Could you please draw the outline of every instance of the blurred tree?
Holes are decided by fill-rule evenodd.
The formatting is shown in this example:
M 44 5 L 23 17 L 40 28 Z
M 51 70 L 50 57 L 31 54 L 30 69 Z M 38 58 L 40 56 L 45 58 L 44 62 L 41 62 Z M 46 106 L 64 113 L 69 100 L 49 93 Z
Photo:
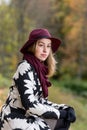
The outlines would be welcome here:
M 0 41 L 1 47 L 0 51 L 1 55 L 0 62 L 0 66 L 2 69 L 0 73 L 3 73 L 4 76 L 9 76 L 9 74 L 12 74 L 15 68 L 21 57 L 19 50 L 24 43 L 28 37 L 29 32 L 34 28 L 37 27 L 43 27 L 43 24 L 45 20 L 47 17 L 47 13 L 45 12 L 49 12 L 49 1 L 43 1 L 37 0 L 37 2 L 34 0 L 24 0 L 26 1 L 20 0 L 11 0 L 9 4 L 9 5 L 2 3 L 0 7 L 0 26 L 1 24 L 0 31 Z M 11 73 L 8 72 L 10 71 Z
M 82 6 L 82 8 L 80 16 L 82 18 L 81 21 L 81 43 L 79 55 L 79 62 L 78 60 L 79 64 L 78 74 L 79 78 L 83 78 L 81 77 L 87 78 L 87 72 L 86 74 L 87 70 L 87 25 L 86 27 L 87 19 L 87 9 L 86 4 L 87 6 L 87 0 L 84 0 Z
M 71 77 L 76 77 L 81 78 L 85 75 L 86 78 L 87 76 L 86 72 L 87 70 L 86 68 L 87 62 L 86 58 L 87 54 L 87 41 L 86 43 L 87 36 L 86 38 L 87 32 L 86 22 L 87 20 L 87 15 L 86 0 L 72 0 L 74 1 L 68 0 L 60 0 L 62 1 L 55 0 L 57 1 L 52 1 L 53 3 L 53 10 L 50 16 L 50 22 L 49 27 L 53 33 L 54 34 L 58 37 L 59 36 L 62 40 L 62 45 L 59 49 L 57 56 L 58 60 L 59 58 L 59 63 L 57 67 L 58 68 L 57 73 L 57 77 L 61 75 L 67 75 Z M 59 52 L 60 50 L 60 54 Z
M 57 67 L 57 71 L 56 75 L 60 77 L 60 75 L 65 75 L 66 77 L 66 74 L 72 77 L 76 76 L 80 78 L 85 77 L 87 77 L 86 70 L 87 72 L 87 66 L 86 68 L 87 62 L 87 57 L 86 59 L 87 53 L 87 44 L 86 40 L 87 30 L 86 24 L 87 18 L 86 0 L 72 0 L 74 1 L 68 0 L 60 0 L 62 1 L 54 0 L 36 0 L 38 1 L 32 0 L 11 0 L 10 4 L 8 5 L 4 4 L 3 2 L 0 6 L 0 46 L 1 44 L 0 51 L 0 67 L 3 69 L 0 69 L 0 73 L 4 73 L 2 74 L 9 77 L 9 70 L 12 74 L 21 56 L 19 50 L 24 43 L 28 37 L 29 32 L 34 28 L 41 27 L 45 27 L 49 29 L 51 33 L 57 37 L 60 37 L 62 40 L 62 44 L 56 56 L 57 59 L 58 57 L 59 62 Z
M 70 29 L 69 26 L 66 28 L 68 30 L 64 30 L 65 28 L 65 26 L 64 26 L 66 15 L 67 17 L 70 13 L 70 8 L 68 2 L 64 1 L 66 0 L 60 0 L 62 1 L 54 0 L 56 1 L 51 1 L 51 8 L 50 17 L 49 21 L 51 21 L 47 23 L 48 27 L 49 27 L 52 33 L 53 34 L 58 37 L 58 36 L 62 38 L 60 39 L 65 39 L 65 35 L 66 36 L 69 29 Z
M 87 62 L 86 58 L 87 56 L 87 36 L 86 38 L 87 32 L 86 22 L 87 20 L 87 15 L 86 0 L 81 1 L 83 0 L 71 1 L 69 0 L 69 5 L 71 9 L 71 13 L 70 14 L 67 18 L 66 16 L 65 22 L 65 26 L 66 24 L 68 27 L 67 23 L 70 24 L 71 24 L 72 28 L 69 32 L 66 37 L 66 40 L 65 40 L 67 44 L 66 45 L 66 49 L 63 49 L 63 51 L 65 55 L 65 56 L 62 68 L 62 72 L 66 72 L 67 74 L 67 71 L 70 75 L 75 77 L 75 76 L 79 78 L 87 77 L 86 70 L 87 72 L 87 66 L 86 68 Z
M 70 30 L 71 30 L 72 27 L 69 23 L 68 26 L 65 26 L 65 21 L 66 17 L 70 15 L 70 11 L 71 11 L 69 4 L 69 2 L 64 0 L 59 1 L 57 0 L 53 1 L 52 2 L 52 9 L 50 13 L 49 20 L 51 22 L 46 23 L 48 28 L 50 29 L 51 33 L 57 37 L 58 37 L 62 40 L 62 44 L 61 47 L 62 45 L 64 49 L 66 46 L 66 37 Z M 65 54 L 66 53 L 62 51 L 62 48 L 59 48 L 59 50 L 57 54 L 56 55 L 57 61 L 58 59 L 58 64 L 56 74 L 57 77 L 60 77 L 61 73 L 61 65 Z
M 13 72 L 19 60 L 20 55 L 19 53 L 19 49 L 22 45 L 22 43 L 23 45 L 26 38 L 26 36 L 29 30 L 31 25 L 30 24 L 30 20 L 25 11 L 25 6 L 21 5 L 20 4 L 24 4 L 20 2 L 20 3 L 19 6 L 18 6 L 14 4 L 5 5 L 7 4 L 1 4 L 0 13 L 0 42 L 1 46 L 0 51 L 1 55 L 0 56 L 1 57 L 0 60 L 0 67 L 2 68 L 0 73 L 1 73 L 5 76 L 8 76 L 9 77 Z M 20 11 L 19 9 L 20 6 Z M 10 70 L 10 74 L 9 72 Z
M 35 26 L 39 28 L 42 27 L 46 26 L 44 24 L 46 21 L 48 22 L 48 23 L 51 21 L 47 21 L 48 19 L 49 15 L 49 14 L 51 10 L 51 0 L 31 0 L 33 1 L 29 1 L 29 6 L 28 10 L 30 18 L 33 19 L 34 23 L 35 21 Z
M 10 6 L 12 8 L 14 8 L 15 12 L 14 14 L 13 14 L 16 19 L 16 23 L 17 33 L 18 34 L 17 39 L 17 45 L 18 43 L 17 51 L 17 53 L 19 49 L 22 44 L 24 44 L 25 40 L 26 39 L 30 29 L 31 29 L 33 25 L 32 21 L 29 16 L 28 12 L 29 4 L 30 1 L 28 0 L 23 1 L 21 0 L 12 0 Z
M 12 56 L 13 56 L 13 48 L 15 52 L 16 47 L 16 43 L 17 37 L 16 39 L 17 34 L 16 31 L 17 31 L 15 27 L 15 23 L 16 23 L 15 17 L 12 16 L 12 15 L 14 12 L 14 10 L 10 8 L 4 4 L 0 6 L 0 66 L 1 70 L 0 68 L 0 73 L 4 73 L 3 74 L 8 76 L 9 75 L 8 68 L 8 64 L 10 69 L 11 67 L 11 59 L 14 60 Z M 14 62 L 16 62 L 15 60 Z

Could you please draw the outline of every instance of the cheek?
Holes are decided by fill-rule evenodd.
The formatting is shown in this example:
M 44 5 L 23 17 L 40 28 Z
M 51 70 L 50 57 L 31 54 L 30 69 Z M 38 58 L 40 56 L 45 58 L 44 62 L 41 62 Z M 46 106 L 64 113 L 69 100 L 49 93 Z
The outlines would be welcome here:
M 40 54 L 40 50 L 36 49 L 35 52 L 35 56 L 38 58 Z
M 48 56 L 50 54 L 51 50 L 50 48 L 48 51 Z
M 37 58 L 38 53 L 36 50 L 35 55 Z
M 42 52 L 42 48 L 38 46 L 37 46 L 35 50 L 35 54 L 38 55 Z

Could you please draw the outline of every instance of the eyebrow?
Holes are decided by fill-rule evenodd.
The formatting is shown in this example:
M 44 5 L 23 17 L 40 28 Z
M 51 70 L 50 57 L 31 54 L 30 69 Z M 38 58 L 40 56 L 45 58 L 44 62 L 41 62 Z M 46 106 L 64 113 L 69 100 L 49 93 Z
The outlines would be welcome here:
M 38 41 L 38 43 L 42 43 L 45 44 L 43 41 Z M 51 46 L 51 43 L 47 43 L 50 44 Z

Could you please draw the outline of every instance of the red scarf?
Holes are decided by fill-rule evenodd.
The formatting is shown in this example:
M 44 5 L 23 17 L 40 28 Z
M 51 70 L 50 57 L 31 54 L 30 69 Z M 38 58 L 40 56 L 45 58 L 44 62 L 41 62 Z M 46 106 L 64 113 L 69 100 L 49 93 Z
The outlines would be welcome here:
M 48 96 L 48 87 L 52 86 L 51 85 L 51 84 L 48 80 L 47 76 L 46 75 L 48 74 L 48 70 L 47 66 L 44 65 L 44 63 L 40 62 L 40 60 L 36 58 L 33 54 L 27 53 L 24 54 L 24 59 L 26 59 L 35 69 L 37 73 L 40 80 L 41 85 L 43 92 L 43 96 L 46 97 Z

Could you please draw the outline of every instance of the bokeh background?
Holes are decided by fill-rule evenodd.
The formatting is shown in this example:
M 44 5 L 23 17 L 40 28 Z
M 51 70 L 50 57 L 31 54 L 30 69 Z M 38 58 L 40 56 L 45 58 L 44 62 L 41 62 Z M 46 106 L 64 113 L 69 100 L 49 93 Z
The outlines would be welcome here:
M 55 56 L 58 62 L 56 72 L 54 76 L 51 80 L 53 84 L 53 85 L 49 90 L 49 100 L 51 100 L 54 102 L 61 103 L 65 103 L 69 105 L 71 105 L 75 108 L 76 112 L 77 119 L 75 123 L 71 125 L 71 130 L 86 130 L 87 128 L 87 0 L 0 0 L 0 109 L 3 104 L 4 103 L 7 96 L 8 91 L 11 84 L 11 80 L 14 73 L 18 64 L 22 58 L 22 54 L 20 53 L 20 49 L 22 46 L 26 41 L 32 29 L 39 28 L 46 28 L 50 31 L 53 36 L 58 37 L 62 40 L 62 44 L 59 49 L 59 50 Z

